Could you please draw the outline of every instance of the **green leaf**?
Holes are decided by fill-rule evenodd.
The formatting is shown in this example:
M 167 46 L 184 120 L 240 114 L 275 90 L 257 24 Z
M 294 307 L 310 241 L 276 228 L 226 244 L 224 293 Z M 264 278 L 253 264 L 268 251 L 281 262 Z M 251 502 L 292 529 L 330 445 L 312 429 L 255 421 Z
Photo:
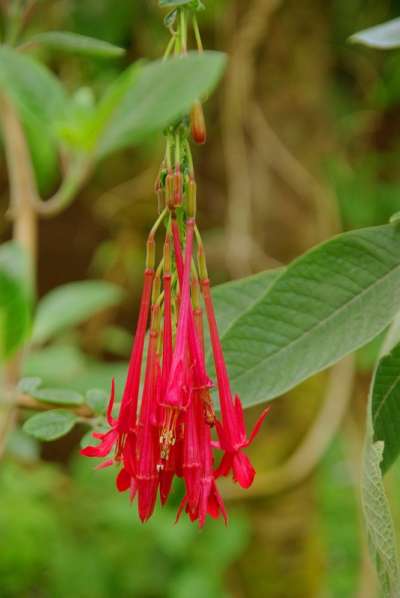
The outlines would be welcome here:
M 178 16 L 178 12 L 176 9 L 172 9 L 164 18 L 164 25 L 168 28 L 170 28 L 175 24 L 177 16 Z
M 383 483 L 381 471 L 381 464 L 384 448 L 384 442 L 380 441 L 373 443 L 371 437 L 367 441 L 364 456 L 362 488 L 362 501 L 367 530 L 370 551 L 374 562 L 385 598 L 392 598 L 400 595 L 400 576 L 395 533 L 390 508 Z
M 33 296 L 33 282 L 29 258 L 26 253 L 18 243 L 13 241 L 4 243 L 0 247 L 0 270 L 18 282 L 27 298 L 32 302 Z
M 31 286 L 28 261 L 24 253 L 17 244 L 11 242 L 1 245 L 0 250 L 0 360 L 8 358 L 17 350 L 27 337 L 31 326 L 31 305 L 32 301 Z
M 69 345 L 56 344 L 37 349 L 31 350 L 26 357 L 23 366 L 23 372 L 24 376 L 33 377 L 37 376 L 41 378 L 46 386 L 55 387 L 59 386 L 64 387 L 71 385 L 71 388 L 76 389 L 74 384 L 76 380 L 85 371 L 87 363 L 87 358 L 79 349 L 76 345 Z
M 120 288 L 113 284 L 102 281 L 83 281 L 71 283 L 57 288 L 46 295 L 39 303 L 35 320 L 32 340 L 36 343 L 43 343 L 67 328 L 80 324 L 98 311 L 115 305 L 121 300 L 122 292 Z
M 119 104 L 113 113 L 101 139 L 97 157 L 102 157 L 111 152 L 129 145 L 137 143 L 147 136 L 161 130 L 179 118 L 188 113 L 195 100 L 208 94 L 215 86 L 222 73 L 226 59 L 223 54 L 215 52 L 205 52 L 201 54 L 190 52 L 186 57 L 176 57 L 163 61 L 157 61 L 143 67 L 132 85 L 123 96 Z
M 67 104 L 65 93 L 61 85 L 48 69 L 33 59 L 5 46 L 0 46 L 0 87 L 7 93 L 17 109 L 26 134 L 29 147 L 32 154 L 33 163 L 40 190 L 48 191 L 49 187 L 56 180 L 59 170 L 55 124 L 58 120 L 62 118 Z
M 25 56 L 14 50 L 4 46 L 0 46 L 0 87 L 6 91 L 15 102 L 17 107 L 21 107 L 35 116 L 48 128 L 50 123 L 61 116 L 65 108 L 66 98 L 62 86 L 48 69 L 29 56 Z
M 348 39 L 353 43 L 359 43 L 371 47 L 381 49 L 390 49 L 400 47 L 400 18 L 395 19 L 362 31 L 356 33 Z
M 55 185 L 60 172 L 59 167 L 59 159 L 58 144 L 55 133 L 49 123 L 44 123 L 37 115 L 20 104 L 19 107 L 19 115 L 32 158 L 33 165 L 39 190 L 44 194 L 48 193 Z
M 394 462 L 400 453 L 400 344 L 397 344 L 389 354 L 382 358 L 378 365 L 375 376 L 372 391 L 372 415 L 375 441 L 381 440 L 384 441 L 384 449 L 382 462 L 381 464 L 382 472 L 385 473 Z
M 116 46 L 108 42 L 94 38 L 74 33 L 62 31 L 50 31 L 37 34 L 26 42 L 23 46 L 40 45 L 45 46 L 51 49 L 74 53 L 86 56 L 98 58 L 115 58 L 120 57 L 125 53 L 124 49 Z
M 105 412 L 108 400 L 108 396 L 106 392 L 102 389 L 89 389 L 86 394 L 86 402 L 92 409 L 95 413 L 102 414 Z
M 42 441 L 51 441 L 59 438 L 67 434 L 74 426 L 78 422 L 78 417 L 73 413 L 63 410 L 53 410 L 43 413 L 37 414 L 27 420 L 23 426 L 23 430 L 27 433 Z
M 142 65 L 141 60 L 127 68 L 110 86 L 100 101 L 95 110 L 91 110 L 91 116 L 87 119 L 86 123 L 80 122 L 76 123 L 76 119 L 68 119 L 62 124 L 61 136 L 69 138 L 72 136 L 79 141 L 81 147 L 89 151 L 94 149 L 105 129 L 109 123 L 114 112 L 131 88 L 135 85 Z
M 381 359 L 375 369 L 370 388 L 367 412 L 367 420 L 362 475 L 362 502 L 369 543 L 370 552 L 377 571 L 384 597 L 389 598 L 400 595 L 400 570 L 398 558 L 396 536 L 389 502 L 384 488 L 382 473 L 386 439 L 375 441 L 375 436 L 373 412 L 373 405 L 378 373 L 381 380 L 388 364 L 387 357 L 390 357 L 400 338 L 400 316 L 397 315 L 387 333 L 381 352 Z M 388 430 L 383 427 L 383 435 Z M 386 365 L 381 367 L 383 359 Z
M 31 396 L 36 399 L 46 403 L 63 405 L 70 406 L 77 406 L 82 405 L 84 401 L 83 396 L 76 392 L 69 389 L 53 388 L 44 388 L 42 389 L 33 389 L 31 392 Z
M 42 382 L 41 378 L 37 377 L 23 377 L 19 382 L 17 386 L 17 390 L 21 393 L 31 394 L 34 391 L 38 389 Z
M 230 326 L 246 311 L 261 299 L 278 277 L 283 272 L 283 268 L 278 269 L 263 271 L 254 275 L 212 287 L 212 294 L 218 325 L 219 335 L 223 335 Z
M 198 10 L 202 10 L 204 9 L 204 5 L 202 1 L 200 0 L 159 0 L 159 5 L 162 7 L 175 7 L 189 5 L 191 9 Z
M 234 392 L 239 394 L 247 406 L 275 398 L 311 375 L 329 366 L 366 343 L 386 327 L 394 317 L 400 305 L 400 230 L 391 224 L 379 227 L 354 231 L 339 236 L 315 248 L 296 260 L 281 274 L 260 299 L 230 326 L 222 336 L 223 345 Z

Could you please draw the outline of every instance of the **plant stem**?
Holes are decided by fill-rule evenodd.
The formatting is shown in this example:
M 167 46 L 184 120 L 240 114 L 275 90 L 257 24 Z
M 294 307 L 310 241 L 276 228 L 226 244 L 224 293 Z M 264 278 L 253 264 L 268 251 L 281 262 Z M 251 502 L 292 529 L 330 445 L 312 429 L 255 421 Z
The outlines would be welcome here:
M 37 192 L 35 179 L 30 157 L 22 127 L 16 109 L 8 97 L 3 94 L 0 97 L 0 121 L 3 133 L 9 179 L 10 207 L 10 212 L 13 219 L 13 238 L 24 250 L 29 258 L 32 281 L 35 281 L 37 256 L 37 217 L 33 205 L 33 200 Z M 4 450 L 7 436 L 14 426 L 16 419 L 16 400 L 13 396 L 14 389 L 20 377 L 23 354 L 21 350 L 6 364 L 4 382 L 6 395 L 11 397 L 10 403 L 0 415 L 0 457 Z

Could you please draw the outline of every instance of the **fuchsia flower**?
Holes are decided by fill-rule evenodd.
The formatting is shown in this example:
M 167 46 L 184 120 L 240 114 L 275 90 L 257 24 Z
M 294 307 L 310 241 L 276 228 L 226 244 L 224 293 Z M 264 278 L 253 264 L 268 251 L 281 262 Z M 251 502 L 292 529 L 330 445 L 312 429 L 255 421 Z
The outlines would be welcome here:
M 107 412 L 107 421 L 111 429 L 105 433 L 93 433 L 94 438 L 101 440 L 100 444 L 96 446 L 89 446 L 81 450 L 82 455 L 90 457 L 106 457 L 115 447 L 115 457 L 105 462 L 103 466 L 111 465 L 114 461 L 122 461 L 125 445 L 128 445 L 128 456 L 124 461 L 127 465 L 127 471 L 133 478 L 135 474 L 130 455 L 135 443 L 135 424 L 141 371 L 141 367 L 148 315 L 150 306 L 152 287 L 154 276 L 154 269 L 147 268 L 144 274 L 144 284 L 136 333 L 132 349 L 130 361 L 118 419 L 113 419 L 112 414 L 115 398 L 115 382 L 112 380 L 111 394 Z M 120 484 L 124 485 L 121 480 L 118 480 Z
M 226 476 L 232 470 L 234 480 L 244 488 L 248 488 L 254 480 L 255 471 L 248 457 L 241 450 L 249 446 L 258 432 L 265 418 L 269 411 L 269 407 L 264 409 L 248 439 L 246 431 L 242 406 L 238 395 L 233 402 L 230 384 L 219 336 L 210 290 L 209 280 L 205 278 L 202 282 L 202 288 L 209 326 L 211 342 L 213 352 L 218 384 L 218 389 L 222 419 L 222 424 L 217 422 L 217 430 L 221 447 L 225 453 L 216 474 Z
M 155 276 L 152 261 L 155 251 L 151 243 L 145 278 L 138 323 L 125 386 L 117 420 L 112 415 L 115 398 L 115 385 L 113 380 L 107 415 L 109 432 L 93 435 L 101 444 L 83 449 L 82 454 L 92 457 L 107 457 L 113 449 L 115 454 L 99 467 L 117 464 L 120 468 L 116 480 L 118 491 L 129 491 L 131 501 L 137 496 L 139 517 L 144 523 L 154 512 L 158 492 L 163 505 L 167 502 L 175 475 L 184 479 L 185 495 L 179 508 L 177 520 L 184 510 L 192 521 L 198 521 L 200 528 L 204 525 L 207 515 L 216 518 L 220 516 L 227 522 L 227 513 L 216 483 L 218 477 L 233 473 L 233 479 L 244 488 L 250 487 L 256 471 L 243 451 L 254 439 L 268 411 L 263 412 L 250 436 L 246 434 L 242 406 L 238 397 L 232 398 L 229 380 L 217 327 L 208 278 L 200 266 L 200 284 L 193 256 L 195 219 L 189 217 L 186 222 L 184 241 L 185 255 L 183 260 L 180 233 L 175 217 L 169 220 L 162 260 Z M 215 365 L 221 414 L 221 422 L 215 414 L 210 393 L 213 384 L 208 375 L 205 361 L 202 312 L 199 289 L 204 299 Z M 151 310 L 149 339 L 140 405 L 139 393 L 146 325 Z M 213 451 L 216 447 L 224 452 L 219 465 L 215 471 Z M 218 442 L 212 440 L 211 429 L 215 424 Z M 163 288 L 161 293 L 161 271 Z
M 121 492 L 128 492 L 131 501 L 137 498 L 138 514 L 143 523 L 154 513 L 158 493 L 162 506 L 167 502 L 176 477 L 181 478 L 185 488 L 176 519 L 184 512 L 202 528 L 207 517 L 228 519 L 225 507 L 217 486 L 218 478 L 232 473 L 233 480 L 247 489 L 254 480 L 255 470 L 244 451 L 253 441 L 268 411 L 264 410 L 249 437 L 246 432 L 242 406 L 238 396 L 233 399 L 215 316 L 202 242 L 196 226 L 196 186 L 186 120 L 168 129 L 165 155 L 155 187 L 158 198 L 165 206 L 148 237 L 144 283 L 136 332 L 129 363 L 126 381 L 117 418 L 113 416 L 115 397 L 115 384 L 113 379 L 107 414 L 108 432 L 92 434 L 99 444 L 81 449 L 84 456 L 106 459 L 99 467 L 117 466 L 116 487 Z M 216 385 L 209 377 L 206 365 L 203 326 L 203 310 L 201 296 L 206 310 L 216 374 Z M 191 127 L 194 140 L 199 143 L 205 143 L 206 131 L 201 103 L 197 102 L 191 114 Z M 166 228 L 163 254 L 156 269 L 155 236 L 162 225 Z M 221 421 L 216 417 L 211 392 L 215 385 L 218 391 Z M 149 314 L 151 314 L 147 353 L 144 361 L 144 345 Z M 216 468 L 214 459 L 214 451 L 223 451 Z

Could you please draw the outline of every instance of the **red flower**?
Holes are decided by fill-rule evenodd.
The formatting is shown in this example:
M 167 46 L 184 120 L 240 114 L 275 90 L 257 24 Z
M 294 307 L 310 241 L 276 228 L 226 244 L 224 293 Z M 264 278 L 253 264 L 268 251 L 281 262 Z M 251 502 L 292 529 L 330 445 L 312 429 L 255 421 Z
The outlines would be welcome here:
M 258 420 L 249 438 L 246 432 L 242 406 L 239 397 L 235 396 L 235 402 L 233 402 L 228 375 L 218 331 L 210 290 L 209 280 L 205 278 L 202 282 L 202 289 L 207 315 L 218 383 L 218 389 L 222 419 L 222 423 L 216 423 L 220 444 L 225 453 L 217 472 L 217 476 L 221 475 L 226 476 L 232 469 L 234 481 L 244 488 L 248 488 L 252 483 L 255 475 L 255 471 L 248 457 L 241 450 L 250 445 L 260 428 L 269 411 L 269 407 L 264 410 Z
M 89 446 L 81 450 L 82 455 L 90 457 L 106 457 L 115 447 L 115 461 L 121 461 L 124 452 L 124 448 L 128 436 L 134 433 L 142 359 L 148 314 L 150 306 L 152 288 L 154 273 L 154 269 L 146 269 L 144 276 L 144 284 L 137 328 L 130 359 L 127 378 L 120 408 L 118 419 L 113 419 L 112 414 L 115 398 L 115 383 L 113 379 L 112 383 L 111 394 L 107 412 L 107 420 L 111 429 L 105 433 L 93 433 L 94 438 L 101 440 L 100 444 L 96 446 Z M 105 465 L 113 464 L 113 460 L 108 460 Z M 132 468 L 127 469 L 133 473 Z

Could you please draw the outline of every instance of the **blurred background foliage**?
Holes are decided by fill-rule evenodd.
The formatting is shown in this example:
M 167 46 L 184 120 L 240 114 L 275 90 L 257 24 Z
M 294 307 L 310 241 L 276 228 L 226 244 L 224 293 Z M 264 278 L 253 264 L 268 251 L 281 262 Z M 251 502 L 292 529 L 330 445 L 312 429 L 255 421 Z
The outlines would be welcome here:
M 399 15 L 399 4 L 389 0 L 304 0 L 300 3 L 293 0 L 207 0 L 207 11 L 199 15 L 207 47 L 228 52 L 231 60 L 224 81 L 206 107 L 209 138 L 207 148 L 195 150 L 200 184 L 199 219 L 205 236 L 213 282 L 220 282 L 287 262 L 316 243 L 340 231 L 384 223 L 399 209 L 400 53 L 394 50 L 383 54 L 346 43 L 353 32 Z M 173 527 L 174 512 L 162 510 L 146 527 L 138 524 L 135 513 L 115 491 L 111 475 L 93 472 L 91 464 L 76 456 L 83 428 L 54 443 L 40 446 L 20 432 L 10 436 L 6 460 L 0 471 L 0 596 L 9 597 L 60 597 L 105 598 L 112 596 L 197 598 L 201 596 L 254 598 L 378 596 L 373 575 L 366 556 L 357 487 L 367 391 L 379 338 L 357 354 L 357 367 L 351 399 L 342 427 L 313 475 L 275 491 L 266 486 L 265 493 L 241 502 L 230 500 L 231 524 L 225 531 L 220 523 L 207 525 L 203 533 L 183 521 Z M 25 375 L 39 375 L 50 386 L 70 384 L 82 392 L 94 386 L 107 387 L 111 376 L 123 377 L 140 291 L 146 233 L 157 212 L 153 186 L 161 156 L 162 135 L 137 148 L 120 152 L 102 163 L 72 206 L 58 218 L 40 223 L 38 295 L 42 296 L 60 284 L 97 277 L 125 288 L 123 301 L 75 327 L 68 327 L 34 347 L 25 367 Z M 28 34 L 50 29 L 63 29 L 104 39 L 127 49 L 127 56 L 117 61 L 86 60 L 41 49 L 38 53 L 74 94 L 77 114 L 89 112 L 94 100 L 126 65 L 140 57 L 155 59 L 162 54 L 167 38 L 157 1 L 95 0 L 41 0 L 44 10 L 33 17 Z M 315 419 L 327 385 L 327 374 L 319 374 L 275 403 L 266 430 L 252 451 L 260 472 L 280 467 L 296 448 Z M 41 132 L 32 127 L 29 134 L 40 189 L 49 196 L 59 183 L 59 163 L 41 141 Z M 0 239 L 10 238 L 5 161 L 0 163 Z M 400 473 L 397 465 L 387 481 L 391 495 L 400 497 Z M 400 507 L 394 513 L 400 529 Z

